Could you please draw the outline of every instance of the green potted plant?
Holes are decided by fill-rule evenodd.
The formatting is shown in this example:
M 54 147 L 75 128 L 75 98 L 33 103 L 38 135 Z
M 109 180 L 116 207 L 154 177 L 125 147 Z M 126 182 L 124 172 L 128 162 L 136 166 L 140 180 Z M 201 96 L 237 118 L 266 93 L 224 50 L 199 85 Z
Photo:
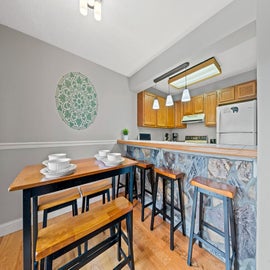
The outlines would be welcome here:
M 129 132 L 127 128 L 125 128 L 122 130 L 123 138 L 124 140 L 128 140 L 128 134 Z

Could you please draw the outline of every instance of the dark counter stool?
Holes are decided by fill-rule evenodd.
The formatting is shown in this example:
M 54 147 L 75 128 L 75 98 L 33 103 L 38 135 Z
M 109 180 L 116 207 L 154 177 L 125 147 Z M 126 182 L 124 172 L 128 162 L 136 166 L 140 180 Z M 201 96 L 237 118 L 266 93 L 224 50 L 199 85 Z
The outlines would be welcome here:
M 129 180 L 129 174 L 125 174 L 124 176 L 125 178 L 124 182 L 120 182 L 122 181 L 120 179 L 121 175 L 118 175 L 117 186 L 116 197 L 120 196 L 119 195 L 119 192 L 120 188 L 124 188 L 125 190 L 125 196 L 126 198 L 128 194 Z M 135 176 L 135 172 L 134 174 L 133 189 L 133 198 L 138 199 L 137 184 Z
M 146 203 L 145 200 L 145 194 L 147 193 L 151 195 L 151 199 L 153 195 L 153 184 L 154 168 L 154 164 L 142 161 L 138 161 L 138 163 L 134 166 L 139 170 L 140 174 L 141 188 L 141 193 L 139 196 L 141 199 L 142 208 L 141 211 L 141 220 L 143 223 L 144 219 L 144 209 L 149 206 L 153 204 L 153 198 L 150 202 Z M 151 191 L 147 189 L 146 188 L 146 173 L 148 172 L 150 173 L 150 177 L 149 181 L 151 186 Z
M 153 230 L 154 224 L 154 219 L 157 214 L 162 214 L 164 222 L 167 218 L 170 222 L 170 249 L 174 251 L 174 232 L 182 225 L 182 232 L 185 237 L 185 221 L 184 208 L 182 192 L 181 181 L 184 177 L 184 173 L 180 172 L 175 172 L 172 170 L 160 168 L 155 168 L 154 170 L 156 174 L 156 180 L 153 186 L 154 187 L 153 192 L 153 207 L 152 212 L 150 229 Z M 156 208 L 156 200 L 157 194 L 158 184 L 160 177 L 163 181 L 163 202 L 161 210 Z M 178 188 L 179 200 L 180 208 L 174 204 L 174 186 L 176 180 L 178 184 Z M 175 222 L 174 217 L 174 209 L 181 213 L 181 219 L 178 224 L 174 225 Z M 170 203 L 166 199 L 166 181 L 170 181 Z M 170 215 L 168 215 L 166 211 L 167 205 L 171 206 L 170 207 Z
M 220 255 L 225 259 L 226 269 L 227 270 L 231 269 L 232 263 L 234 260 L 234 269 L 237 269 L 236 260 L 236 240 L 235 223 L 234 218 L 232 201 L 235 195 L 236 191 L 236 187 L 230 185 L 225 183 L 217 182 L 217 181 L 202 177 L 195 177 L 190 182 L 194 187 L 194 194 L 192 211 L 191 222 L 189 245 L 188 252 L 188 257 L 187 264 L 191 266 L 192 253 L 193 245 L 196 240 L 199 240 L 199 245 L 201 248 L 203 244 Z M 210 224 L 204 220 L 203 214 L 203 195 L 215 197 L 223 201 L 224 217 L 224 232 Z M 206 227 L 211 230 L 223 237 L 225 241 L 225 251 L 223 251 L 218 248 L 214 246 L 203 237 L 203 227 Z M 195 225 L 198 193 L 200 194 L 199 201 L 199 229 L 198 233 L 194 233 Z M 230 255 L 230 249 L 232 249 L 232 255 Z M 231 247 L 230 244 L 230 238 L 231 240 Z

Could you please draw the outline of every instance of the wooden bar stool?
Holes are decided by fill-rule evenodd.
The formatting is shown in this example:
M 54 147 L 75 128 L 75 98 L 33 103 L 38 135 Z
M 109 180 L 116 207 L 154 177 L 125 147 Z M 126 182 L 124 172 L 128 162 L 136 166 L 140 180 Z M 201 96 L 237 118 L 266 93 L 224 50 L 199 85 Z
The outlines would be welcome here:
M 192 211 L 191 222 L 189 245 L 188 252 L 188 257 L 187 264 L 191 266 L 192 251 L 194 242 L 197 240 L 199 241 L 199 246 L 205 245 L 214 251 L 225 259 L 226 269 L 227 270 L 231 269 L 232 264 L 234 260 L 234 269 L 237 269 L 236 250 L 236 235 L 232 201 L 235 195 L 236 191 L 236 187 L 230 185 L 225 183 L 217 182 L 217 181 L 202 177 L 195 177 L 190 182 L 194 187 L 194 194 Z M 210 224 L 204 220 L 203 214 L 203 195 L 215 197 L 223 201 L 224 217 L 224 232 Z M 223 237 L 225 242 L 225 252 L 221 250 L 213 245 L 203 237 L 203 226 L 213 231 Z M 198 193 L 200 194 L 199 203 L 199 229 L 198 233 L 194 233 L 195 225 Z M 232 249 L 232 255 L 230 255 L 230 249 Z M 230 244 L 230 238 L 231 240 L 231 247 Z
M 85 211 L 89 211 L 89 209 L 90 199 L 98 196 L 102 195 L 102 200 L 104 205 L 106 201 L 105 196 L 106 194 L 107 196 L 107 201 L 110 201 L 110 190 L 112 187 L 110 180 L 100 180 L 102 181 L 98 181 L 95 183 L 88 184 L 80 186 L 80 191 L 82 198 L 82 208 L 81 212 L 84 213 Z
M 153 204 L 153 198 L 150 202 L 146 203 L 145 202 L 145 194 L 147 193 L 151 195 L 152 198 L 153 196 L 153 182 L 154 170 L 154 164 L 145 162 L 143 161 L 139 161 L 139 163 L 135 165 L 135 169 L 136 167 L 140 172 L 141 189 L 141 193 L 139 196 L 141 199 L 142 208 L 141 211 L 141 220 L 143 223 L 144 219 L 144 209 L 149 206 Z M 148 170 L 150 173 L 150 179 L 151 191 L 147 189 L 146 188 L 146 174 Z
M 185 237 L 185 220 L 184 209 L 183 198 L 182 194 L 181 181 L 184 177 L 184 173 L 180 172 L 175 172 L 172 170 L 160 168 L 155 168 L 154 170 L 156 174 L 156 181 L 154 182 L 153 197 L 153 207 L 152 212 L 150 229 L 153 230 L 154 224 L 154 219 L 156 215 L 161 214 L 163 215 L 163 219 L 165 222 L 166 218 L 170 221 L 170 249 L 174 251 L 174 234 L 175 230 L 182 226 L 182 232 Z M 162 209 L 156 209 L 156 201 L 158 185 L 159 178 L 162 178 L 163 182 L 163 202 Z M 176 180 L 178 184 L 178 192 L 179 196 L 180 208 L 177 207 L 174 203 L 174 186 Z M 166 197 L 166 181 L 170 181 L 171 187 L 170 186 L 171 191 L 170 202 L 167 202 Z M 174 225 L 174 210 L 179 211 L 181 215 L 181 219 L 178 224 Z M 170 217 L 166 211 L 166 207 L 167 203 L 170 207 Z
M 117 186 L 116 197 L 120 196 L 119 195 L 119 192 L 120 188 L 124 188 L 125 190 L 125 196 L 126 198 L 128 194 L 129 180 L 129 174 L 126 174 L 125 176 L 125 180 L 124 184 L 120 179 L 121 175 L 118 175 Z M 134 176 L 133 194 L 133 198 L 138 199 L 137 184 L 136 179 Z M 135 171 L 134 172 L 135 174 Z
M 43 227 L 47 227 L 47 223 L 48 215 L 49 213 L 68 206 L 72 206 L 72 212 L 73 216 L 77 215 L 78 213 L 77 199 L 81 197 L 81 195 L 78 188 L 74 187 L 63 191 L 55 192 L 41 196 L 39 197 L 38 204 L 38 211 L 43 211 Z

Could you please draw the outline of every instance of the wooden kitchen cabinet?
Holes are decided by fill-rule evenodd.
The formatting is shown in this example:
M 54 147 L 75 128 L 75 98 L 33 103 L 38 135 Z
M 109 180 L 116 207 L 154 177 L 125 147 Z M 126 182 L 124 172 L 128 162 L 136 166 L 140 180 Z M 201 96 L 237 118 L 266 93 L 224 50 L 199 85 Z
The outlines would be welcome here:
M 174 128 L 175 126 L 175 101 L 173 106 L 171 106 L 167 107 L 167 128 Z
M 165 98 L 159 96 L 156 98 L 158 98 L 160 109 L 156 110 L 157 118 L 156 127 L 166 128 L 167 126 L 167 107 L 165 106 L 166 100 Z
M 204 95 L 199 95 L 191 98 L 191 101 L 187 102 L 183 102 L 183 114 L 186 115 L 190 115 L 199 113 L 203 113 L 204 111 Z
M 203 113 L 204 111 L 204 95 L 200 95 L 192 97 L 193 109 L 193 114 Z
M 226 88 L 219 90 L 217 90 L 217 94 L 218 104 L 221 105 L 219 104 L 224 104 L 233 103 L 235 100 L 235 95 L 234 86 Z
M 177 128 L 186 128 L 187 126 L 187 125 L 182 123 L 183 113 L 183 104 L 185 104 L 180 101 L 176 101 L 174 104 L 174 127 Z
M 254 99 L 255 99 L 257 94 L 256 91 L 256 81 L 251 81 L 249 82 L 240 84 L 235 86 L 235 97 L 237 101 L 247 100 Z
M 216 126 L 216 115 L 217 99 L 217 95 L 216 91 L 212 92 L 211 92 L 204 94 L 204 103 L 205 121 L 205 125 L 208 126 Z
M 217 90 L 218 98 L 218 105 L 220 105 L 234 103 L 242 101 L 256 99 L 257 94 L 256 89 L 256 81 L 254 80 L 255 81 L 251 81 L 237 85 L 223 89 L 219 90 Z
M 157 117 L 157 115 L 156 110 L 152 109 L 153 104 L 154 100 L 157 96 L 153 94 L 145 91 L 143 91 L 137 94 L 137 125 L 143 127 L 145 126 L 150 127 L 156 127 Z
M 170 107 L 165 106 L 166 100 L 164 97 L 158 96 L 149 92 L 145 91 L 143 91 L 137 94 L 137 125 L 143 127 L 147 127 L 170 128 L 174 128 L 174 106 L 170 106 Z M 159 102 L 160 109 L 156 110 L 152 109 L 153 103 L 155 98 L 157 98 Z
M 193 114 L 193 100 L 191 97 L 191 100 L 187 102 L 182 102 L 183 110 L 183 115 L 189 115 Z

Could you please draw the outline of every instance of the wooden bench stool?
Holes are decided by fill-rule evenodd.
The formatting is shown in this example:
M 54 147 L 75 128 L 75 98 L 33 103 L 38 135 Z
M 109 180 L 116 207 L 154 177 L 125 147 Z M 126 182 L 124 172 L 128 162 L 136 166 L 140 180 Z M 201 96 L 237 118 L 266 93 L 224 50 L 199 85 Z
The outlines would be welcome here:
M 84 212 L 89 210 L 90 200 L 92 198 L 102 195 L 102 200 L 104 205 L 106 201 L 105 195 L 107 195 L 107 201 L 110 201 L 110 190 L 112 187 L 110 180 L 101 180 L 94 183 L 88 184 L 80 186 L 80 191 L 82 198 L 82 208 L 81 212 L 84 213 Z
M 227 270 L 231 269 L 232 263 L 234 260 L 234 269 L 238 269 L 236 263 L 236 241 L 235 226 L 232 202 L 236 192 L 236 187 L 230 185 L 225 183 L 217 182 L 217 181 L 202 177 L 195 177 L 190 182 L 194 187 L 194 194 L 192 210 L 191 223 L 189 244 L 188 253 L 188 257 L 187 264 L 191 266 L 192 253 L 193 245 L 196 240 L 200 241 L 199 242 L 199 246 L 202 247 L 202 244 L 208 247 L 214 251 L 225 259 L 226 269 Z M 223 201 L 224 217 L 224 231 L 222 231 L 211 224 L 207 223 L 204 219 L 203 214 L 203 195 L 215 197 Z M 203 237 L 203 226 L 213 231 L 223 237 L 225 242 L 225 252 L 221 250 L 213 245 Z M 199 201 L 199 229 L 198 233 L 194 233 L 195 225 L 198 193 L 200 194 Z M 231 240 L 232 255 L 230 255 L 230 238 Z
M 77 199 L 81 197 L 81 195 L 78 188 L 74 187 L 63 191 L 54 192 L 49 194 L 44 195 L 39 197 L 38 202 L 38 211 L 43 211 L 43 227 L 47 227 L 47 223 L 48 215 L 49 213 L 68 206 L 72 206 L 72 210 L 73 216 L 77 215 L 78 213 Z
M 107 229 L 117 227 L 118 230 L 90 249 L 67 263 L 60 269 L 79 269 L 109 248 L 118 243 L 118 249 L 117 256 L 118 260 L 123 260 L 114 269 L 119 269 L 128 264 L 130 269 L 134 269 L 133 243 L 133 229 L 132 225 L 133 205 L 125 197 L 120 197 L 103 205 L 95 207 L 88 212 L 57 222 L 39 230 L 37 238 L 35 260 L 39 261 L 46 258 L 46 270 L 52 269 L 53 260 L 64 254 L 74 248 Z M 128 247 L 128 254 L 125 254 L 121 246 L 121 235 L 127 243 Z M 121 229 L 121 221 L 126 220 L 126 224 L 127 236 Z
M 141 199 L 142 208 L 141 211 L 141 220 L 143 223 L 144 219 L 144 209 L 149 206 L 153 204 L 153 198 L 150 202 L 146 203 L 145 202 L 145 194 L 147 193 L 151 195 L 151 199 L 153 196 L 153 184 L 154 168 L 154 164 L 145 162 L 144 161 L 140 161 L 134 166 L 140 171 L 141 189 L 141 193 L 139 196 Z M 146 188 L 146 174 L 148 170 L 150 173 L 150 179 L 151 191 L 147 189 Z
M 181 181 L 184 177 L 184 173 L 180 172 L 175 172 L 172 170 L 160 168 L 155 168 L 154 170 L 156 174 L 156 181 L 154 182 L 153 197 L 153 205 L 152 212 L 150 229 L 153 230 L 154 224 L 154 219 L 157 214 L 162 214 L 164 222 L 166 219 L 170 220 L 170 249 L 174 251 L 174 232 L 182 225 L 182 232 L 184 236 L 186 231 L 185 228 L 185 220 L 184 209 L 183 198 L 182 194 Z M 162 178 L 163 182 L 163 202 L 162 209 L 156 209 L 156 201 L 158 186 L 159 178 Z M 180 208 L 175 205 L 174 200 L 174 186 L 176 180 L 178 184 L 178 192 Z M 170 202 L 167 202 L 166 197 L 166 181 L 170 181 Z M 174 225 L 175 221 L 174 220 L 174 210 L 177 210 L 181 214 L 181 218 L 178 224 Z M 170 215 L 167 214 L 166 207 L 167 203 L 170 207 Z

